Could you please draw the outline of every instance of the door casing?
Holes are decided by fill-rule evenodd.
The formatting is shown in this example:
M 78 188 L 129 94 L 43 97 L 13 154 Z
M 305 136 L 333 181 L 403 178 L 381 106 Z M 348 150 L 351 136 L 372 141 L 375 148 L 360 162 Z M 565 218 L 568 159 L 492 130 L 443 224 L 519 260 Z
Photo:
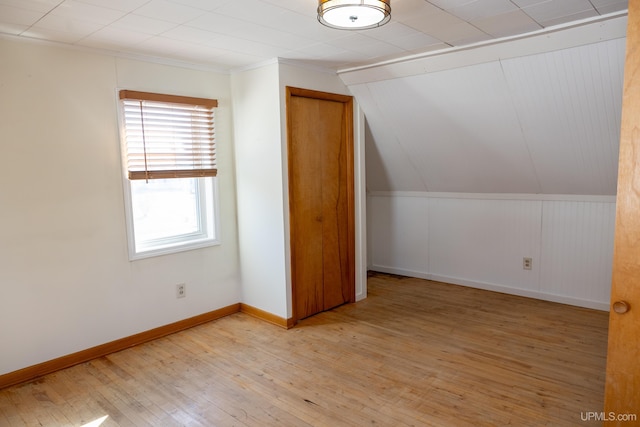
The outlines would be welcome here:
M 294 98 L 306 98 L 312 100 L 328 101 L 332 103 L 339 103 L 342 109 L 342 121 L 340 133 L 346 148 L 341 160 L 346 176 L 345 182 L 341 183 L 341 191 L 346 192 L 346 233 L 339 238 L 346 240 L 342 243 L 345 251 L 340 250 L 341 258 L 344 262 L 343 269 L 348 281 L 344 302 L 355 302 L 355 234 L 354 161 L 353 98 L 349 96 L 293 87 L 286 87 L 286 93 L 288 166 L 289 188 L 289 210 L 291 265 L 292 313 L 294 322 L 308 315 L 301 307 L 303 294 L 306 290 L 304 285 L 297 283 L 301 267 L 296 260 L 296 254 L 298 250 L 305 249 L 304 237 L 295 234 L 299 220 L 294 191 L 300 177 L 296 175 L 296 166 L 292 163 L 295 158 L 294 153 L 295 139 L 294 123 L 295 105 Z M 327 309 L 324 305 L 318 312 Z M 319 124 L 323 117 L 317 117 Z M 318 222 L 324 220 L 318 217 Z

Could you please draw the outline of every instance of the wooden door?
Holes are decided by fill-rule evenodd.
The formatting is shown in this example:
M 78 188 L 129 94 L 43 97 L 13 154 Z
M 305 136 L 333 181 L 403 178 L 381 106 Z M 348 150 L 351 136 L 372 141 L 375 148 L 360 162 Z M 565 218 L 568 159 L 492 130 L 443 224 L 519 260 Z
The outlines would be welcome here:
M 287 115 L 290 227 L 293 314 L 295 321 L 355 300 L 355 277 L 354 254 L 355 243 L 354 224 L 354 198 L 352 108 L 352 97 L 287 87 Z
M 630 1 L 629 3 L 622 118 L 618 181 L 611 302 L 605 397 L 605 425 L 640 425 L 640 49 L 640 2 Z M 636 421 L 631 423 L 629 418 L 624 418 L 629 414 L 635 414 Z

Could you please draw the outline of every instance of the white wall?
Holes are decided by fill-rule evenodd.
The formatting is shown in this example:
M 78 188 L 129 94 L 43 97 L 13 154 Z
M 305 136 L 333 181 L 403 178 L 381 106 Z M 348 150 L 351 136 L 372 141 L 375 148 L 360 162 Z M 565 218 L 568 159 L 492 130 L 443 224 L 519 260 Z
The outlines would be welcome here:
M 264 66 L 242 72 L 235 73 L 231 76 L 233 95 L 235 143 L 235 155 L 237 166 L 237 195 L 242 287 L 242 302 L 283 318 L 288 318 L 285 244 L 284 207 L 285 194 L 283 186 L 283 161 L 281 144 L 279 74 L 277 62 L 273 62 Z
M 431 193 L 373 192 L 368 197 L 368 209 L 370 256 L 369 263 L 372 270 L 418 277 L 604 310 L 608 310 L 612 259 L 615 209 L 615 196 L 579 196 Z M 533 270 L 523 270 L 523 257 L 533 258 Z
M 236 303 L 240 300 L 236 227 L 229 77 L 225 75 L 120 59 L 104 55 L 46 45 L 0 40 L 0 120 L 2 159 L 0 174 L 0 374 L 12 371 Z M 222 245 L 214 247 L 130 262 L 127 254 L 116 104 L 116 88 L 164 92 L 218 98 L 217 129 Z M 178 283 L 187 283 L 187 298 L 177 300 L 174 287 Z
M 0 40 L 0 128 L 2 132 L 3 166 L 0 170 L 0 286 L 3 295 L 0 299 L 0 374 L 6 373 L 236 303 L 240 301 L 285 318 L 292 316 L 288 263 L 286 184 L 286 137 L 282 133 L 284 84 L 348 94 L 336 75 L 272 64 L 232 76 L 120 58 L 57 46 Z M 216 119 L 219 193 L 221 205 L 221 246 L 134 261 L 128 261 L 117 110 L 117 90 L 121 88 L 217 98 L 219 102 Z M 357 136 L 357 184 L 364 188 L 363 140 Z M 361 281 L 366 279 L 365 251 L 358 248 Z M 187 298 L 175 298 L 175 284 L 187 284 Z M 359 287 L 359 297 L 366 295 L 366 284 Z M 360 228 L 357 237 L 363 243 L 365 234 Z M 363 127 L 360 121 L 356 128 L 359 136 Z M 358 190 L 360 201 L 364 200 L 363 190 Z M 235 113 L 232 121 L 232 90 Z
M 234 100 L 235 155 L 237 164 L 237 190 L 242 289 L 242 302 L 286 319 L 292 317 L 289 227 L 286 115 L 286 86 L 344 94 L 350 93 L 335 74 L 311 68 L 303 68 L 275 60 L 251 69 L 234 73 L 231 78 Z M 356 136 L 356 222 L 359 226 L 356 232 L 357 282 L 357 299 L 366 297 L 365 228 L 364 157 L 363 118 L 357 110 Z

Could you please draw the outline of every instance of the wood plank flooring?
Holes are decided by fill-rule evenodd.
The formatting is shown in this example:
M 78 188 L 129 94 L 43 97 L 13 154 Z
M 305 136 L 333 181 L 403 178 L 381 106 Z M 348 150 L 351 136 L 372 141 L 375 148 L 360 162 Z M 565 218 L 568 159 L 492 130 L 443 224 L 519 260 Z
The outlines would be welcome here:
M 369 298 L 306 319 L 288 331 L 240 313 L 43 377 L 33 382 L 0 390 L 0 426 L 82 426 L 107 415 L 101 426 L 451 426 L 566 426 L 599 425 L 582 420 L 590 412 L 602 412 L 603 402 L 608 313 L 412 278 L 373 273 L 368 280 Z

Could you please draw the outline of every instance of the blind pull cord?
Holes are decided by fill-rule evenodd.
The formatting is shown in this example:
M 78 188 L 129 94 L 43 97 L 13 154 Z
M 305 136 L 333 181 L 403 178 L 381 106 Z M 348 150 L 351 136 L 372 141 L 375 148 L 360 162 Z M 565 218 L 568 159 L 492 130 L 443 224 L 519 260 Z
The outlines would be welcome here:
M 148 185 L 149 179 L 149 174 L 147 162 L 146 140 L 145 131 L 144 119 L 143 108 L 143 102 L 141 99 L 139 102 L 141 119 L 142 135 L 143 149 L 145 169 L 145 180 Z

